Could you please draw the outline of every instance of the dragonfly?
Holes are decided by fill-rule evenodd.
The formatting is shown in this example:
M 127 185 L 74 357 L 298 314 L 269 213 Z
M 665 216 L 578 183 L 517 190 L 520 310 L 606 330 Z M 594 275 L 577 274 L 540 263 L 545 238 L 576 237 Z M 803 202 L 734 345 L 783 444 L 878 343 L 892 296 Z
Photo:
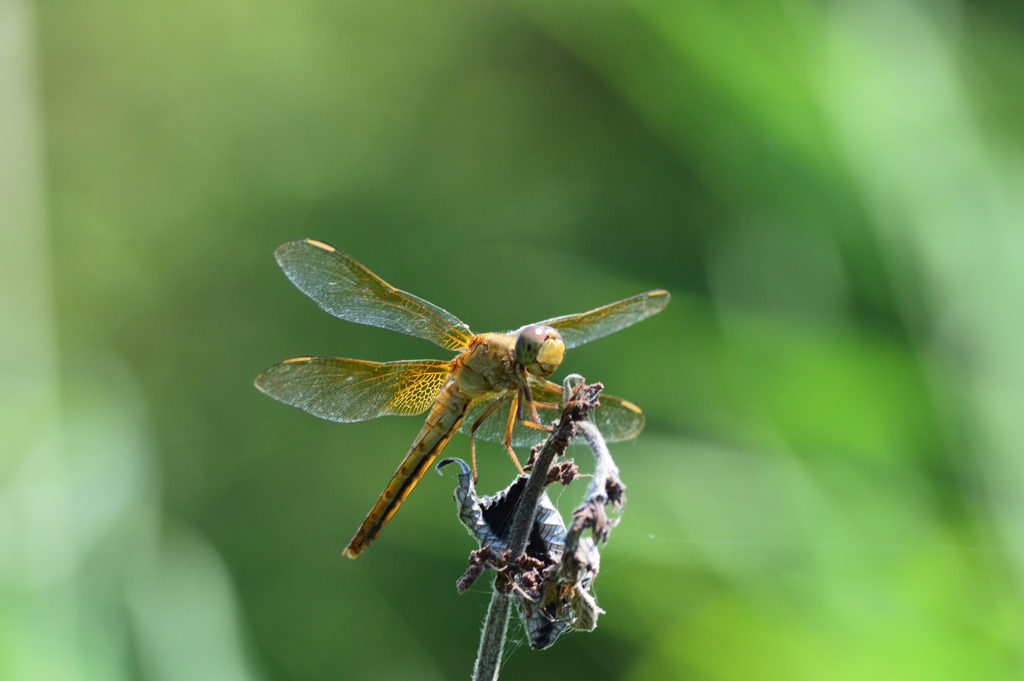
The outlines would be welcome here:
M 475 439 L 503 444 L 522 473 L 514 446 L 530 446 L 544 441 L 559 413 L 563 387 L 547 379 L 563 361 L 565 350 L 618 331 L 662 310 L 671 299 L 667 290 L 652 290 L 584 313 L 552 318 L 505 333 L 473 333 L 468 326 L 449 312 L 414 295 L 392 287 L 346 253 L 322 241 L 307 239 L 285 243 L 275 250 L 275 258 L 288 278 L 323 309 L 338 318 L 422 338 L 458 354 L 452 359 L 381 362 L 329 357 L 294 356 L 269 368 L 255 379 L 256 388 L 273 398 L 321 418 L 337 422 L 357 422 L 389 415 L 416 415 L 429 411 L 423 426 L 388 485 L 343 552 L 355 559 L 379 534 L 456 432 L 468 433 L 474 480 L 476 476 Z M 642 410 L 627 400 L 603 394 L 593 417 L 609 442 L 635 438 L 645 425 Z

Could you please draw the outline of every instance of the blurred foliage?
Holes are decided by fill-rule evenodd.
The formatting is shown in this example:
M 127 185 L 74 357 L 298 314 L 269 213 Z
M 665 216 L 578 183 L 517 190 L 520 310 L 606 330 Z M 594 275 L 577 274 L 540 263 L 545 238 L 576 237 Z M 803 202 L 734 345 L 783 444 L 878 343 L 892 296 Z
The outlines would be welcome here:
M 674 301 L 659 317 L 569 353 L 564 366 L 643 406 L 649 426 L 636 442 L 612 446 L 629 493 L 629 509 L 606 551 L 596 590 L 605 614 L 593 635 L 570 634 L 549 651 L 533 653 L 516 630 L 502 678 L 785 680 L 1020 678 L 1024 664 L 1024 352 L 1024 18 L 1019 3 L 887 0 L 429 2 L 43 0 L 34 4 L 36 87 L 48 220 L 29 236 L 5 238 L 5 370 L 11 385 L 0 408 L 0 677 L 16 679 L 303 679 L 466 678 L 489 594 L 483 584 L 459 598 L 453 586 L 474 543 L 455 522 L 454 479 L 428 475 L 374 545 L 355 562 L 339 555 L 422 425 L 416 417 L 337 426 L 272 401 L 251 387 L 258 372 L 287 356 L 318 354 L 384 360 L 446 356 L 422 341 L 333 319 L 295 289 L 276 268 L 271 252 L 283 241 L 311 236 L 345 249 L 387 281 L 448 309 L 479 331 L 499 330 L 600 305 L 656 286 L 671 289 Z M 481 490 L 503 488 L 514 471 L 499 446 L 481 447 Z M 0 153 L 0 183 L 26 175 Z M 465 456 L 467 439 L 459 437 L 448 452 Z M 563 510 L 582 492 L 561 492 Z

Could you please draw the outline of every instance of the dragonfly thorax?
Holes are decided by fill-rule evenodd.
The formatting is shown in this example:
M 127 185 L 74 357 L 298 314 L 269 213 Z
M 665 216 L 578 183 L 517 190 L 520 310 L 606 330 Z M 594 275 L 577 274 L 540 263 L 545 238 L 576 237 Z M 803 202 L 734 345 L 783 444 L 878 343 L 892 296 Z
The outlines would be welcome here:
M 460 392 L 472 398 L 516 388 L 518 384 L 515 365 L 514 340 L 511 336 L 495 333 L 477 334 L 470 342 L 467 348 L 453 363 L 452 373 L 453 379 L 457 382 Z

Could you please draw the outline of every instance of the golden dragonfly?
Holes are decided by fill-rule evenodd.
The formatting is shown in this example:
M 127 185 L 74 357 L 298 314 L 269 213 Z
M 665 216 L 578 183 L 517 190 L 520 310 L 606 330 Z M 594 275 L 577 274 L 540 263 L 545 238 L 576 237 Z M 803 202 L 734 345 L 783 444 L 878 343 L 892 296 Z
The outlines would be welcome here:
M 558 417 L 563 388 L 547 379 L 561 364 L 565 350 L 618 331 L 662 310 L 671 298 L 666 290 L 653 290 L 580 314 L 553 318 L 506 333 L 474 333 L 454 315 L 418 297 L 390 286 L 346 253 L 318 240 L 306 239 L 283 244 L 275 252 L 276 260 L 290 280 L 324 310 L 339 318 L 422 338 L 459 354 L 452 360 L 416 360 L 385 362 L 326 357 L 295 357 L 271 366 L 254 381 L 257 388 L 272 397 L 321 418 L 339 422 L 356 422 L 388 415 L 414 415 L 429 411 L 426 421 L 395 474 L 343 553 L 354 559 L 379 534 L 456 431 L 469 433 L 474 479 L 476 475 L 474 438 L 504 444 L 518 469 L 523 471 L 512 446 L 528 446 L 541 442 L 552 428 L 547 423 Z M 636 438 L 645 424 L 641 409 L 629 401 L 603 394 L 594 417 L 609 442 Z M 507 416 L 499 409 L 508 403 Z

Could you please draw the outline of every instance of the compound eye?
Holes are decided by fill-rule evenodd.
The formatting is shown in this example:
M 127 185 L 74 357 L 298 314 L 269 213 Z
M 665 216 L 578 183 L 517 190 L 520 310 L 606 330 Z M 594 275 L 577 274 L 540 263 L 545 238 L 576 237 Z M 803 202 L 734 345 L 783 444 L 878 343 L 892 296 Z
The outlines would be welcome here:
M 530 325 L 525 327 L 520 331 L 516 341 L 515 350 L 516 358 L 519 363 L 524 366 L 529 366 L 535 362 L 541 347 L 547 336 L 547 328 L 537 325 Z

